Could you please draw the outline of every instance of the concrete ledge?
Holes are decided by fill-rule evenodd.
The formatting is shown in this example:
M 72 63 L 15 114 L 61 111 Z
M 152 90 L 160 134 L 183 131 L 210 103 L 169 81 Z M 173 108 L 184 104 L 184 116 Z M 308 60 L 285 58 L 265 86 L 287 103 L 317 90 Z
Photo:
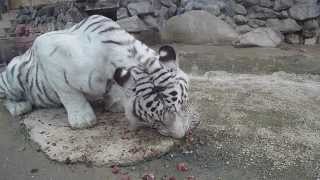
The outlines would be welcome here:
M 97 115 L 99 123 L 94 128 L 82 130 L 71 130 L 67 122 L 66 113 L 63 109 L 45 109 L 35 111 L 23 117 L 23 122 L 30 134 L 30 138 L 40 146 L 41 150 L 47 154 L 49 158 L 60 162 L 71 163 L 79 162 L 86 163 L 91 163 L 95 165 L 111 165 L 115 164 L 120 165 L 127 165 L 148 159 L 157 157 L 169 151 L 175 144 L 173 139 L 161 136 L 154 130 L 142 130 L 131 132 L 127 129 L 128 125 L 123 115 L 124 114 L 118 114 L 97 112 Z
M 236 48 L 229 46 L 208 46 L 204 45 L 198 46 L 178 44 L 174 45 L 179 52 L 180 67 L 187 72 L 196 75 L 202 75 L 208 71 L 226 71 L 232 73 L 266 74 L 270 74 L 274 72 L 283 71 L 289 73 L 303 74 L 307 73 L 314 74 L 320 74 L 320 46 L 310 46 L 298 47 L 291 46 L 279 48 Z

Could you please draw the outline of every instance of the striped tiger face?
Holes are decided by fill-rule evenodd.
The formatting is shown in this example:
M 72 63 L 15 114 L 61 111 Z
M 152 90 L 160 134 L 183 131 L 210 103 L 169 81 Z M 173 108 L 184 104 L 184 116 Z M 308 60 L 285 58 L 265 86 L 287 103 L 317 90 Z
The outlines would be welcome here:
M 117 83 L 125 89 L 126 93 L 125 108 L 126 116 L 133 128 L 141 126 L 145 126 L 157 129 L 162 135 L 171 136 L 175 138 L 181 138 L 190 130 L 198 125 L 199 121 L 192 116 L 194 113 L 190 112 L 188 97 L 188 85 L 189 81 L 187 76 L 183 71 L 178 68 L 176 61 L 176 54 L 173 48 L 169 46 L 164 46 L 159 49 L 159 55 L 154 58 L 149 59 L 145 64 L 127 69 L 119 68 L 115 71 L 114 78 Z

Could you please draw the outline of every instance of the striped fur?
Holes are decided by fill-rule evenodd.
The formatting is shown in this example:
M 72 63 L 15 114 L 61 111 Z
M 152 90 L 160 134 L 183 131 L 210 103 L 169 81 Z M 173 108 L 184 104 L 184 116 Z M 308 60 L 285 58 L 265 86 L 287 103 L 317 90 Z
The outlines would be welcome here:
M 20 56 L 16 57 L 10 62 L 5 71 L 0 74 L 0 97 L 4 97 L 7 101 L 6 105 L 9 111 L 14 115 L 18 115 L 30 111 L 29 104 L 35 107 L 52 107 L 62 105 L 67 109 L 69 122 L 72 128 L 85 128 L 91 126 L 96 123 L 96 117 L 86 97 L 104 97 L 107 92 L 109 96 L 114 97 L 118 94 L 127 92 L 129 90 L 124 88 L 122 92 L 112 92 L 111 89 L 115 86 L 113 82 L 113 76 L 117 68 L 124 68 L 135 73 L 136 83 L 136 92 L 133 97 L 137 97 L 130 106 L 135 109 L 134 116 L 153 126 L 155 121 L 165 122 L 164 114 L 154 109 L 163 109 L 164 111 L 177 112 L 181 109 L 187 99 L 187 77 L 184 75 L 179 77 L 179 73 L 172 73 L 172 69 L 168 69 L 160 62 L 158 53 L 146 46 L 124 30 L 116 23 L 110 19 L 99 15 L 94 15 L 83 20 L 79 23 L 68 29 L 60 31 L 54 31 L 42 35 L 37 38 L 30 49 Z M 166 98 L 166 101 L 173 101 L 171 102 L 163 102 L 164 99 L 156 95 L 158 92 L 172 98 Z M 132 117 L 126 113 L 129 121 Z M 148 86 L 152 82 L 155 87 Z M 163 106 L 157 105 L 161 101 Z M 175 72 L 180 72 L 184 73 L 179 69 Z M 125 106 L 129 106 L 126 102 Z
M 4 94 L 4 97 L 9 100 L 18 102 L 23 101 L 27 101 L 35 106 L 40 107 L 50 107 L 57 106 L 61 104 L 59 98 L 57 94 L 52 87 L 48 85 L 48 78 L 44 72 L 43 67 L 40 61 L 38 62 L 34 48 L 30 48 L 26 53 L 21 56 L 16 57 L 12 60 L 4 71 L 0 75 L 0 94 Z

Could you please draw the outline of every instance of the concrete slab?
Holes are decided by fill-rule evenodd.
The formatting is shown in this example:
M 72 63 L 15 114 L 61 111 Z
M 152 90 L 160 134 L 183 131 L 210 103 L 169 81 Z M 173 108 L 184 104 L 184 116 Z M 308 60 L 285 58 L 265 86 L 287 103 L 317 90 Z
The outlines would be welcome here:
M 247 156 L 246 162 L 242 160 L 243 166 L 250 167 L 254 162 L 256 167 L 262 168 L 271 172 L 277 171 L 281 172 L 294 167 L 300 167 L 305 173 L 311 167 L 310 172 L 314 177 L 319 170 L 320 130 L 320 75 L 298 75 L 279 72 L 267 75 L 234 74 L 223 72 L 212 71 L 206 73 L 205 77 L 195 77 L 192 79 L 191 102 L 196 103 L 201 117 L 202 123 L 195 134 L 203 134 L 204 137 L 208 136 L 205 142 L 212 141 L 216 141 L 215 147 L 221 146 L 222 151 L 232 157 L 229 161 L 233 162 L 240 158 Z M 205 151 L 203 156 L 209 159 L 212 154 L 211 148 Z M 269 163 L 273 165 L 266 165 Z
M 152 158 L 157 157 L 169 151 L 175 144 L 173 139 L 160 136 L 156 131 L 147 129 L 131 132 L 127 129 L 128 125 L 123 114 L 118 114 L 97 112 L 97 115 L 99 123 L 93 128 L 81 130 L 74 130 L 70 129 L 67 120 L 66 112 L 62 109 L 44 109 L 42 110 L 38 110 L 22 117 L 23 123 L 28 130 L 31 139 L 39 145 L 42 151 L 46 153 L 50 159 L 61 162 L 72 163 L 76 162 L 91 163 L 95 165 L 111 165 L 115 164 L 120 165 L 126 165 L 133 164 L 137 162 Z
M 208 71 L 226 71 L 230 73 L 268 74 L 271 74 L 275 72 L 282 71 L 289 73 L 303 74 L 307 73 L 314 74 L 320 74 L 320 46 L 285 46 L 278 48 L 235 48 L 231 46 L 214 46 L 204 45 L 198 46 L 192 45 L 174 44 L 179 54 L 180 66 L 185 72 L 197 75 L 202 75 Z

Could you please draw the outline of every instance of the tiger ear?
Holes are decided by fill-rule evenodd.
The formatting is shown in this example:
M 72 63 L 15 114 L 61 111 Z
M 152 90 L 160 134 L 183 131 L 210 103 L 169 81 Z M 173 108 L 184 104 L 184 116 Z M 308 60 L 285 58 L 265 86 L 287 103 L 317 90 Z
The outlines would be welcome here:
M 166 63 L 171 62 L 175 62 L 176 60 L 176 53 L 173 47 L 168 45 L 166 45 L 159 48 L 159 56 L 160 56 L 159 58 L 160 62 Z
M 131 75 L 129 71 L 124 68 L 117 68 L 115 71 L 114 76 L 113 74 L 113 78 L 117 83 L 117 84 L 123 87 L 130 78 Z

